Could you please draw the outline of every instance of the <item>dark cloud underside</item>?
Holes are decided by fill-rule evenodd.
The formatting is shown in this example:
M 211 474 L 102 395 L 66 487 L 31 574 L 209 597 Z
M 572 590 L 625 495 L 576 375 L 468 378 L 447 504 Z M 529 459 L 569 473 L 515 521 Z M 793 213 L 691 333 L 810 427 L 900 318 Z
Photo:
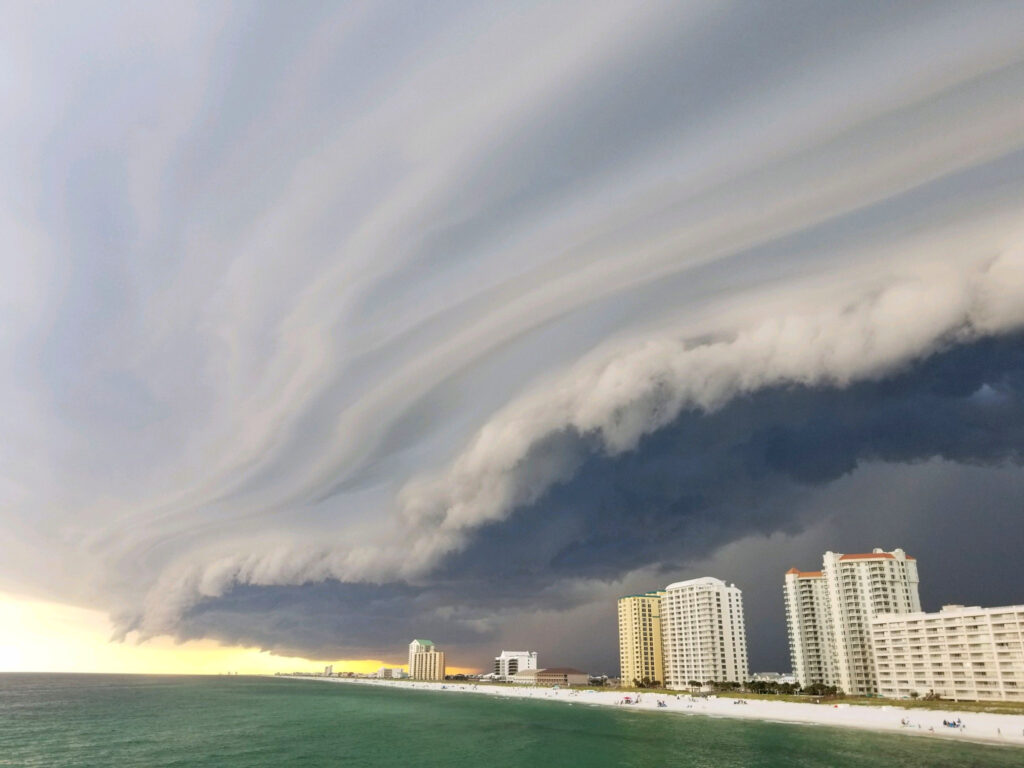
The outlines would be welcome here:
M 540 649 L 613 670 L 615 657 L 614 604 L 616 581 L 653 563 L 645 589 L 698 573 L 701 564 L 745 589 L 753 665 L 786 668 L 780 577 L 789 566 L 815 567 L 823 551 L 902 546 L 920 559 L 924 603 L 930 610 L 951 601 L 991 604 L 1021 601 L 1023 588 L 1014 568 L 1024 520 L 1024 335 L 1017 334 L 951 347 L 893 376 L 844 388 L 775 387 L 737 399 L 714 413 L 686 412 L 670 426 L 644 439 L 636 450 L 612 457 L 594 450 L 586 436 L 559 434 L 526 461 L 548 461 L 545 451 L 576 452 L 580 465 L 574 476 L 504 521 L 478 529 L 466 550 L 450 557 L 418 584 L 342 584 L 336 581 L 297 587 L 239 587 L 226 596 L 200 605 L 186 618 L 183 636 L 213 636 L 330 658 L 400 647 L 405 637 L 420 634 L 443 639 L 459 662 L 483 664 L 498 638 L 515 635 L 515 622 L 535 622 L 539 628 L 578 608 L 608 620 L 596 627 L 581 621 L 579 634 L 547 647 L 540 633 Z M 576 579 L 595 580 L 605 602 L 586 609 L 595 595 L 557 588 Z

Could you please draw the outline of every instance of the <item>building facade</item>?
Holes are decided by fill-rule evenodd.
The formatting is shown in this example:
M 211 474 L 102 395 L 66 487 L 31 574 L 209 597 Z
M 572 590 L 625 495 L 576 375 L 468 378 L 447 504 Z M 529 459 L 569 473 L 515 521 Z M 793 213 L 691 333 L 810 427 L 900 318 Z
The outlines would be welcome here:
M 537 657 L 537 651 L 507 651 L 503 650 L 499 656 L 495 657 L 493 671 L 494 675 L 499 679 L 507 680 L 521 670 L 534 670 L 538 668 Z
M 883 614 L 871 618 L 871 629 L 877 672 L 877 684 L 880 695 L 895 698 L 926 695 L 931 692 L 946 699 L 1024 701 L 1024 605 L 990 608 L 947 605 L 938 613 Z
M 838 686 L 838 676 L 836 668 L 831 615 L 825 578 L 822 571 L 807 572 L 792 568 L 785 574 L 784 595 L 789 645 L 794 678 L 804 687 L 816 684 Z
M 823 568 L 829 594 L 838 685 L 844 692 L 854 695 L 876 695 L 878 691 L 870 625 L 871 618 L 880 613 L 912 613 L 921 611 L 918 589 L 919 581 L 916 561 L 901 549 L 886 552 L 876 548 L 872 553 L 854 554 L 824 553 Z
M 684 689 L 694 682 L 746 682 L 749 674 L 746 639 L 741 590 L 718 579 L 705 577 L 668 585 L 661 599 L 660 615 L 663 646 L 664 683 L 668 688 Z
M 618 618 L 620 661 L 620 677 L 623 683 L 628 685 L 645 680 L 664 682 L 663 645 L 660 614 L 663 591 L 655 591 L 621 598 L 618 602 Z
M 574 668 L 549 668 L 541 669 L 522 670 L 511 677 L 513 683 L 524 685 L 557 686 L 566 687 L 577 685 L 587 685 L 589 681 L 589 675 Z
M 750 680 L 756 682 L 769 682 L 781 685 L 788 684 L 794 684 L 798 682 L 797 677 L 793 674 L 770 672 L 751 673 Z
M 884 613 L 903 614 L 921 611 L 918 589 L 919 581 L 916 560 L 900 549 L 888 552 L 876 548 L 870 553 L 849 554 L 825 552 L 821 576 L 792 569 L 786 575 L 784 585 L 791 656 L 802 686 L 818 682 L 836 686 L 850 695 L 878 695 L 878 691 L 870 622 L 874 616 Z
M 445 680 L 445 654 L 437 649 L 433 642 L 429 640 L 414 639 L 409 647 L 409 677 L 415 680 Z

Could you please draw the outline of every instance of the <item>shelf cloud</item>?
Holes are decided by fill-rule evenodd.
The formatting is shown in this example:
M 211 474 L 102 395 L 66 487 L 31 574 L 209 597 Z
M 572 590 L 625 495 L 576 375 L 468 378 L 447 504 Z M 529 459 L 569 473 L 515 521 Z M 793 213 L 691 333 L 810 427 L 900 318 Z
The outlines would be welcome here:
M 603 610 L 622 589 L 651 588 L 703 563 L 728 580 L 776 581 L 792 563 L 764 558 L 757 572 L 740 551 L 770 540 L 776 558 L 820 542 L 815 502 L 843 506 L 852 488 L 882 474 L 895 495 L 913 483 L 937 488 L 943 466 L 972 488 L 994 472 L 1000 489 L 977 537 L 1020 521 L 1021 399 L 1024 395 L 1024 11 L 1014 4 L 857 7 L 675 3 L 574 2 L 500 9 L 461 4 L 308 6 L 177 4 L 172 8 L 14 9 L 0 36 L 0 90 L 14 117 L 0 126 L 2 269 L 0 304 L 0 589 L 104 609 L 123 637 L 208 637 L 329 658 L 399 649 L 411 633 L 446 638 L 472 661 L 558 610 L 566 613 L 559 647 L 603 664 L 615 638 L 594 635 Z M 947 520 L 966 511 L 924 492 L 876 531 L 911 537 L 897 520 Z M 942 543 L 921 533 L 919 552 L 942 558 Z M 859 544 L 915 549 L 912 538 Z M 762 663 L 784 664 L 773 646 Z

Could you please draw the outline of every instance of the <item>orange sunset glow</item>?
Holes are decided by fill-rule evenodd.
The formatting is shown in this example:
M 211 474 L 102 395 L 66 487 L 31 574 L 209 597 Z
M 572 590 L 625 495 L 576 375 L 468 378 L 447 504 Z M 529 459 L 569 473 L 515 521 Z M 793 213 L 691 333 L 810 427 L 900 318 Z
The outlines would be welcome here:
M 6 671 L 37 672 L 189 674 L 273 674 L 278 672 L 321 671 L 324 665 L 332 664 L 336 672 L 371 673 L 383 666 L 397 666 L 397 662 L 378 659 L 316 659 L 278 655 L 253 647 L 224 645 L 211 640 L 195 640 L 183 642 L 164 636 L 141 642 L 130 634 L 126 642 L 111 641 L 115 628 L 103 612 L 50 602 L 18 598 L 0 592 L 0 669 Z M 477 671 L 469 668 L 448 667 L 451 674 Z

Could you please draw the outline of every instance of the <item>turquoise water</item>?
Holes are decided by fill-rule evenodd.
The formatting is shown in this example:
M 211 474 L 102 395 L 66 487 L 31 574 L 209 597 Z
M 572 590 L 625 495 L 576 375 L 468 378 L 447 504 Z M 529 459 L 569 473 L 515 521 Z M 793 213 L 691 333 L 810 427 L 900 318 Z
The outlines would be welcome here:
M 505 700 L 478 695 L 402 690 L 268 678 L 89 675 L 0 675 L 0 766 L 148 766 L 444 766 L 589 766 L 690 766 L 704 768 L 796 768 L 889 765 L 911 768 L 1023 766 L 1024 756 L 1020 750 L 827 728 L 750 722 L 539 701 Z

